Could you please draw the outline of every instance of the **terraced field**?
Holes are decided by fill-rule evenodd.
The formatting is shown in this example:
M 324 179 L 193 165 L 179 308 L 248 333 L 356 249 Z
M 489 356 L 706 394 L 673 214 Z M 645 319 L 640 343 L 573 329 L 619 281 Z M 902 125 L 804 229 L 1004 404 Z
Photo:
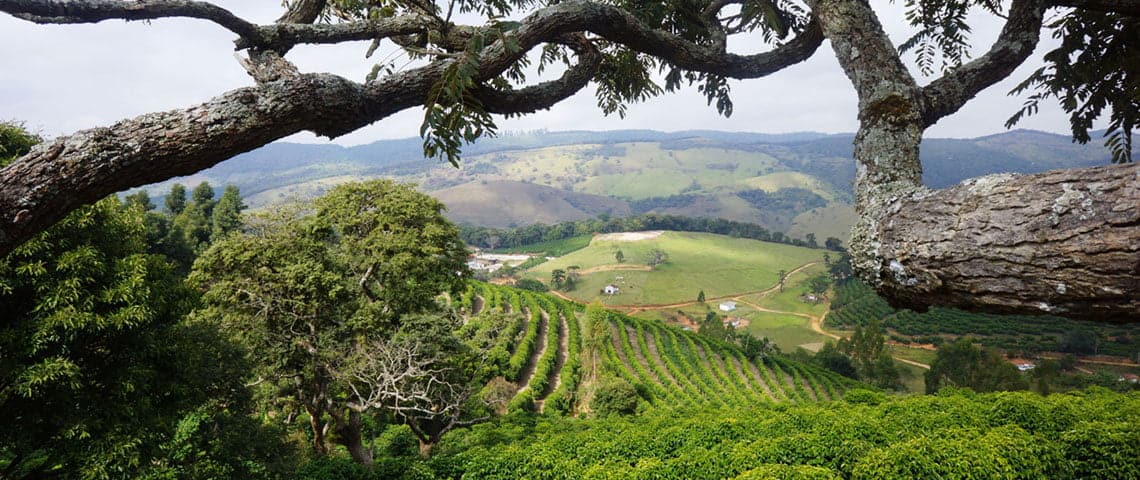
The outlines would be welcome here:
M 759 402 L 784 403 L 812 402 L 839 399 L 844 390 L 861 385 L 834 373 L 797 363 L 778 355 L 754 359 L 747 358 L 735 346 L 719 342 L 654 321 L 635 318 L 612 311 L 606 311 L 606 324 L 596 341 L 597 368 L 587 376 L 583 364 L 584 306 L 548 295 L 473 281 L 457 302 L 467 321 L 459 335 L 468 343 L 487 352 L 488 363 L 516 388 L 507 409 L 567 414 L 581 411 L 582 392 L 590 389 L 586 384 L 601 374 L 623 378 L 634 385 L 649 403 L 657 405 L 706 405 L 728 407 L 753 405 Z

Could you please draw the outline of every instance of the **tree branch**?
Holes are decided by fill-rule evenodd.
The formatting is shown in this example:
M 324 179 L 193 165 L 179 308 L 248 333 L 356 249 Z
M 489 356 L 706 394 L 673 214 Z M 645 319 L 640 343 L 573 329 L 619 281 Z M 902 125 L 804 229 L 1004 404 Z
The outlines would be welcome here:
M 511 91 L 503 91 L 484 86 L 479 87 L 476 92 L 476 96 L 488 112 L 509 115 L 532 113 L 541 109 L 547 109 L 576 93 L 586 86 L 595 74 L 602 61 L 602 55 L 595 46 L 581 35 L 570 36 L 562 42 L 572 48 L 577 55 L 577 64 L 571 67 L 558 79 Z
M 286 51 L 297 44 L 330 44 L 350 41 L 371 40 L 424 32 L 431 28 L 441 28 L 440 22 L 430 17 L 419 15 L 403 15 L 395 17 L 371 21 L 365 21 L 331 24 L 302 24 L 288 23 L 258 26 L 258 37 L 241 37 L 235 43 L 237 49 L 260 47 L 268 47 L 280 51 Z
M 330 74 L 300 74 L 289 68 L 276 68 L 258 77 L 260 86 L 235 90 L 196 107 L 144 115 L 103 128 L 82 131 L 41 145 L 0 171 L 0 255 L 4 255 L 36 233 L 45 230 L 73 209 L 119 191 L 193 173 L 285 136 L 305 130 L 333 138 L 408 108 L 423 104 L 430 87 L 438 82 L 452 60 L 444 59 L 363 85 Z M 566 35 L 589 31 L 648 54 L 658 55 L 680 67 L 740 78 L 763 76 L 809 57 L 823 40 L 819 29 L 814 23 L 792 41 L 769 52 L 747 56 L 719 52 L 649 28 L 621 9 L 579 0 L 572 0 L 538 10 L 523 20 L 517 29 L 507 33 L 518 46 L 508 46 L 500 39 L 482 51 L 475 81 L 482 82 L 500 75 L 538 44 L 565 40 Z M 109 18 L 156 18 L 164 16 L 186 16 L 210 19 L 237 32 L 244 38 L 267 42 L 260 30 L 220 8 L 202 2 L 164 1 L 123 2 L 90 0 L 61 4 L 32 0 L 0 0 L 0 11 L 19 14 L 34 21 L 91 22 Z M 480 91 L 482 98 L 492 112 L 519 113 L 547 107 L 580 89 L 596 64 L 591 48 L 582 44 L 576 49 L 583 58 L 560 79 L 513 92 Z M 307 32 L 320 32 L 324 26 L 294 24 L 271 27 L 303 39 Z M 253 63 L 273 65 L 273 52 L 258 50 L 270 57 L 266 63 L 251 55 Z M 410 17 L 379 25 L 399 25 Z
M 275 22 L 281 24 L 309 24 L 315 22 L 319 17 L 326 5 L 326 0 L 295 0 L 289 7 L 288 11 Z
M 954 113 L 982 90 L 1006 78 L 1027 59 L 1036 47 L 1040 36 L 1045 6 L 1040 0 L 1015 0 L 1011 5 L 1007 20 L 998 38 L 987 53 L 947 73 L 922 89 L 923 103 L 922 115 L 925 127 L 929 127 L 943 117 Z
M 135 20 L 149 20 L 170 17 L 182 17 L 209 20 L 233 32 L 241 37 L 256 41 L 260 39 L 260 33 L 256 25 L 238 17 L 228 10 L 206 2 L 183 0 L 146 0 L 128 1 L 106 0 L 72 0 L 64 2 L 37 0 L 0 0 L 0 11 L 31 22 L 42 24 L 66 24 L 95 23 L 112 19 Z
M 1049 314 L 1096 321 L 1136 321 L 1140 311 L 1140 207 L 1140 163 L 1020 175 L 1002 174 L 968 180 L 962 184 L 940 191 L 921 190 L 896 198 L 873 216 L 879 247 L 873 264 L 878 278 L 877 289 L 896 305 L 923 310 L 930 304 L 996 313 Z

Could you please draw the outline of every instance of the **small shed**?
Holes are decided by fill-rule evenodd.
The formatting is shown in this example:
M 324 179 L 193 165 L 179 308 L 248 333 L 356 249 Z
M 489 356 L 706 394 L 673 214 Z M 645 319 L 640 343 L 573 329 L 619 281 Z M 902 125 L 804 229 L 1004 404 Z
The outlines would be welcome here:
M 727 301 L 720 304 L 718 309 L 725 312 L 735 311 L 737 307 L 735 302 L 731 301 Z
M 620 291 L 619 287 L 611 284 L 606 286 L 603 289 L 603 293 L 604 293 L 608 295 L 614 295 L 619 293 Z

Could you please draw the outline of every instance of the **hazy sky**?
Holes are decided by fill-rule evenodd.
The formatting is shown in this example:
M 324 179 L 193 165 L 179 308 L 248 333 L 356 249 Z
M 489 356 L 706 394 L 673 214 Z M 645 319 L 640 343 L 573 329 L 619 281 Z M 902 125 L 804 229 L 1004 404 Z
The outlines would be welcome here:
M 187 107 L 252 82 L 234 59 L 233 34 L 207 21 L 168 18 L 151 22 L 109 21 L 91 25 L 38 26 L 0 13 L 0 91 L 0 119 L 20 120 L 49 137 L 101 125 L 153 111 Z M 546 112 L 499 122 L 503 130 L 640 129 L 673 130 L 710 129 L 772 133 L 796 131 L 850 132 L 856 129 L 855 95 L 826 43 L 812 59 L 764 79 L 732 83 L 735 114 L 730 118 L 720 117 L 694 88 L 631 106 L 625 119 L 604 116 L 596 106 L 592 90 L 586 90 Z M 927 132 L 931 137 L 973 137 L 1004 131 L 1003 122 L 1023 101 L 1005 93 L 1039 63 L 1041 47 L 1032 60 L 1009 79 L 985 91 L 954 116 L 944 119 Z M 355 43 L 346 45 L 296 48 L 289 56 L 303 71 L 329 71 L 360 81 L 373 65 L 363 57 L 367 44 Z M 415 108 L 334 140 L 347 146 L 381 139 L 417 136 L 422 112 Z M 282 12 L 277 0 L 234 0 L 217 2 L 248 20 L 268 24 Z M 1050 106 L 1018 126 L 1067 134 L 1068 120 L 1056 107 Z M 902 22 L 901 6 L 875 1 L 885 25 L 897 43 L 909 30 Z M 1001 26 L 996 20 L 983 18 L 974 30 L 979 53 L 987 49 Z M 374 59 L 394 53 L 394 47 L 386 42 Z M 295 141 L 324 141 L 303 133 L 289 139 Z M 752 51 L 738 41 L 732 48 L 744 54 Z

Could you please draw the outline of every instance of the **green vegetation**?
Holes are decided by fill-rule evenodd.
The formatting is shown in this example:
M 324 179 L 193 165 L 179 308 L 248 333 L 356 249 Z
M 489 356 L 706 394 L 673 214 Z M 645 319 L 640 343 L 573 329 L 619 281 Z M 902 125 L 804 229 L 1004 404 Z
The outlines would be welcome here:
M 655 238 L 630 242 L 595 238 L 589 247 L 543 264 L 523 274 L 528 277 L 543 280 L 549 279 L 552 271 L 574 265 L 581 266 L 581 276 L 576 289 L 568 294 L 586 300 L 602 297 L 610 305 L 630 305 L 663 304 L 693 301 L 693 289 L 698 286 L 711 298 L 762 290 L 772 286 L 777 282 L 776 272 L 781 269 L 790 270 L 821 258 L 821 251 L 707 234 L 666 232 Z M 651 271 L 627 268 L 614 262 L 614 251 L 621 249 L 627 259 L 648 259 L 653 250 L 666 252 L 668 260 Z M 612 297 L 599 294 L 603 287 L 612 283 L 622 288 L 621 293 Z
M 1020 354 L 1046 352 L 1095 353 L 1136 359 L 1140 352 L 1140 327 L 1135 324 L 1108 324 L 1078 321 L 1049 316 L 1014 316 L 967 313 L 959 310 L 935 307 L 925 314 L 907 310 L 896 311 L 869 288 L 856 279 L 838 285 L 826 322 L 835 328 L 850 328 L 880 318 L 883 326 L 891 331 L 893 339 L 904 342 L 941 344 L 948 339 L 969 335 L 985 346 Z
M 493 249 L 492 252 L 497 253 L 525 253 L 535 255 L 555 257 L 563 256 L 577 250 L 584 248 L 589 245 L 593 235 L 580 235 L 566 238 L 543 241 L 538 242 L 515 247 L 506 247 Z
M 764 404 L 695 410 L 659 409 L 634 417 L 610 417 L 603 420 L 543 419 L 533 424 L 482 425 L 453 435 L 441 449 L 441 456 L 424 466 L 447 467 L 450 476 L 495 479 L 542 477 L 554 471 L 569 478 L 825 478 L 829 479 L 998 478 L 1115 479 L 1140 477 L 1140 435 L 1135 426 L 1140 419 L 1140 399 L 1098 390 L 1046 397 L 1025 393 L 978 394 L 947 390 L 942 395 L 893 398 L 862 391 L 849 391 L 849 401 L 789 406 Z

